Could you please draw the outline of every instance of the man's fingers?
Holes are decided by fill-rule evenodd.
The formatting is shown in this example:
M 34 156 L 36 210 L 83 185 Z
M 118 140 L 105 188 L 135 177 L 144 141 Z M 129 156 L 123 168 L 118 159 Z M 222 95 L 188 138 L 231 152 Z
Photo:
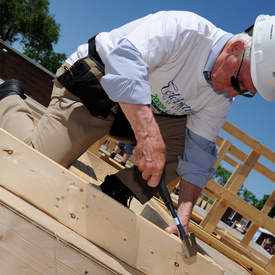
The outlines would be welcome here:
M 161 173 L 155 173 L 155 174 L 151 172 L 143 171 L 142 174 L 142 178 L 147 181 L 148 186 L 153 187 L 159 186 L 158 185 L 160 181 L 161 175 Z
M 166 228 L 165 229 L 166 232 L 170 234 L 174 234 L 178 236 L 179 236 L 178 231 L 176 225 L 171 225 L 173 226 L 170 226 Z
M 151 173 L 145 171 L 143 172 L 142 173 L 142 177 L 143 179 L 148 181 L 151 177 Z
M 147 183 L 149 185 L 147 186 L 154 187 L 158 186 L 158 185 L 160 181 L 161 175 L 162 174 L 155 174 L 151 176 Z

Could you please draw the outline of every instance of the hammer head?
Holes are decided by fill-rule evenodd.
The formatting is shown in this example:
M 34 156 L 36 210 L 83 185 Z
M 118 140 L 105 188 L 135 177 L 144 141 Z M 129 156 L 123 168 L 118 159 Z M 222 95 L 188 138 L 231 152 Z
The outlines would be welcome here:
M 183 236 L 182 241 L 183 252 L 180 252 L 185 256 L 183 257 L 189 258 L 196 255 L 197 253 L 197 246 L 195 238 L 195 235 L 192 231 L 189 235 L 189 236 L 186 234 Z

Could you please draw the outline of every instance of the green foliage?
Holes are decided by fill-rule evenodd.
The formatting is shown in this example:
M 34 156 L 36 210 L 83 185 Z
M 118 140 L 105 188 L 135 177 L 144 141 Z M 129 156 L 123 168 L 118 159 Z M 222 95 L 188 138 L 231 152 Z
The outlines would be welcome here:
M 216 170 L 213 177 L 214 180 L 223 186 L 225 185 L 232 173 L 232 172 L 229 171 L 220 165 L 219 165 Z
M 261 210 L 264 205 L 268 199 L 270 195 L 264 195 L 262 199 L 258 200 L 255 194 L 242 186 L 239 191 L 237 195 L 241 197 L 241 198 L 249 203 L 258 209 Z M 226 169 L 219 165 L 214 174 L 213 179 L 217 182 L 223 186 L 224 186 L 230 177 L 232 173 Z M 274 205 L 271 210 L 268 214 L 271 218 L 275 218 L 275 205 Z
M 52 50 L 50 50 L 42 51 L 38 53 L 30 47 L 25 47 L 24 45 L 24 54 L 28 56 L 34 60 L 39 64 L 46 68 L 50 71 L 54 73 L 56 72 L 58 68 L 59 68 L 66 58 L 66 54 L 64 53 L 56 53 Z
M 52 69 L 56 70 L 63 62 L 66 57 L 65 53 L 59 54 L 54 53 L 53 49 L 53 45 L 57 43 L 59 38 L 60 25 L 55 22 L 54 16 L 49 14 L 49 0 L 0 0 L 0 38 L 8 43 L 12 44 L 16 41 L 23 45 L 24 53 L 25 54 L 38 63 L 55 73 Z M 55 61 L 55 64 L 51 63 Z
M 246 189 L 243 189 L 240 195 L 241 198 L 249 203 L 254 206 L 256 206 L 258 202 L 258 200 L 253 192 L 252 192 L 245 188 Z
M 270 196 L 270 195 L 265 194 L 262 199 L 258 201 L 258 203 L 254 206 L 258 209 L 261 210 L 266 202 Z M 275 205 L 273 205 L 273 206 L 268 214 L 268 216 L 271 216 L 269 217 L 274 218 L 275 216 Z

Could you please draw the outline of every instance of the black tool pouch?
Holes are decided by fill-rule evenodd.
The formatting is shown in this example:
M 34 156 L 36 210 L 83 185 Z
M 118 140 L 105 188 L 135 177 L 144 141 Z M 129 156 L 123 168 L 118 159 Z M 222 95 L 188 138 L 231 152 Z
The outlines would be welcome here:
M 104 65 L 96 50 L 95 43 L 95 36 L 88 41 L 89 47 L 89 57 L 84 58 L 77 61 L 70 67 L 65 67 L 66 72 L 61 75 L 56 79 L 68 90 L 80 98 L 82 102 L 93 116 L 98 115 L 102 116 L 104 118 L 108 116 L 114 103 L 108 96 L 100 84 L 101 77 L 105 74 Z M 130 124 L 121 109 L 119 109 L 110 131 L 111 135 L 135 139 L 135 137 Z
M 128 120 L 124 114 L 121 108 L 119 107 L 116 117 L 112 126 L 110 130 L 110 135 L 117 136 L 121 137 L 128 138 L 135 140 L 135 135 Z
M 100 84 L 100 80 L 104 73 L 104 67 L 98 62 L 91 57 L 87 57 L 77 61 L 70 67 L 65 67 L 65 72 L 57 78 L 60 83 L 68 90 L 80 98 L 82 102 L 93 116 L 98 115 L 102 116 L 104 118 L 108 116 L 113 105 L 113 103 L 108 96 Z

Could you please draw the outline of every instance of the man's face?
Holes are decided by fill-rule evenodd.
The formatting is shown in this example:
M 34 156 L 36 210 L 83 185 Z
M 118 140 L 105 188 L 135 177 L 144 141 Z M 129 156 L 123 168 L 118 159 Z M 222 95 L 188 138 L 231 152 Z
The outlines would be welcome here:
M 267 241 L 265 241 L 264 244 L 264 249 L 268 249 L 271 248 L 271 244 Z
M 236 56 L 232 54 L 230 55 L 223 53 L 220 59 L 215 66 L 212 71 L 211 76 L 211 82 L 215 90 L 218 92 L 230 94 L 231 97 L 234 97 L 240 94 L 239 92 L 232 87 L 231 78 L 232 76 L 236 76 L 239 70 L 238 80 L 239 86 L 241 91 L 246 90 L 250 91 L 250 93 L 254 94 L 257 92 L 252 82 L 250 71 L 250 62 L 244 59 L 241 65 L 241 59 L 242 55 Z

